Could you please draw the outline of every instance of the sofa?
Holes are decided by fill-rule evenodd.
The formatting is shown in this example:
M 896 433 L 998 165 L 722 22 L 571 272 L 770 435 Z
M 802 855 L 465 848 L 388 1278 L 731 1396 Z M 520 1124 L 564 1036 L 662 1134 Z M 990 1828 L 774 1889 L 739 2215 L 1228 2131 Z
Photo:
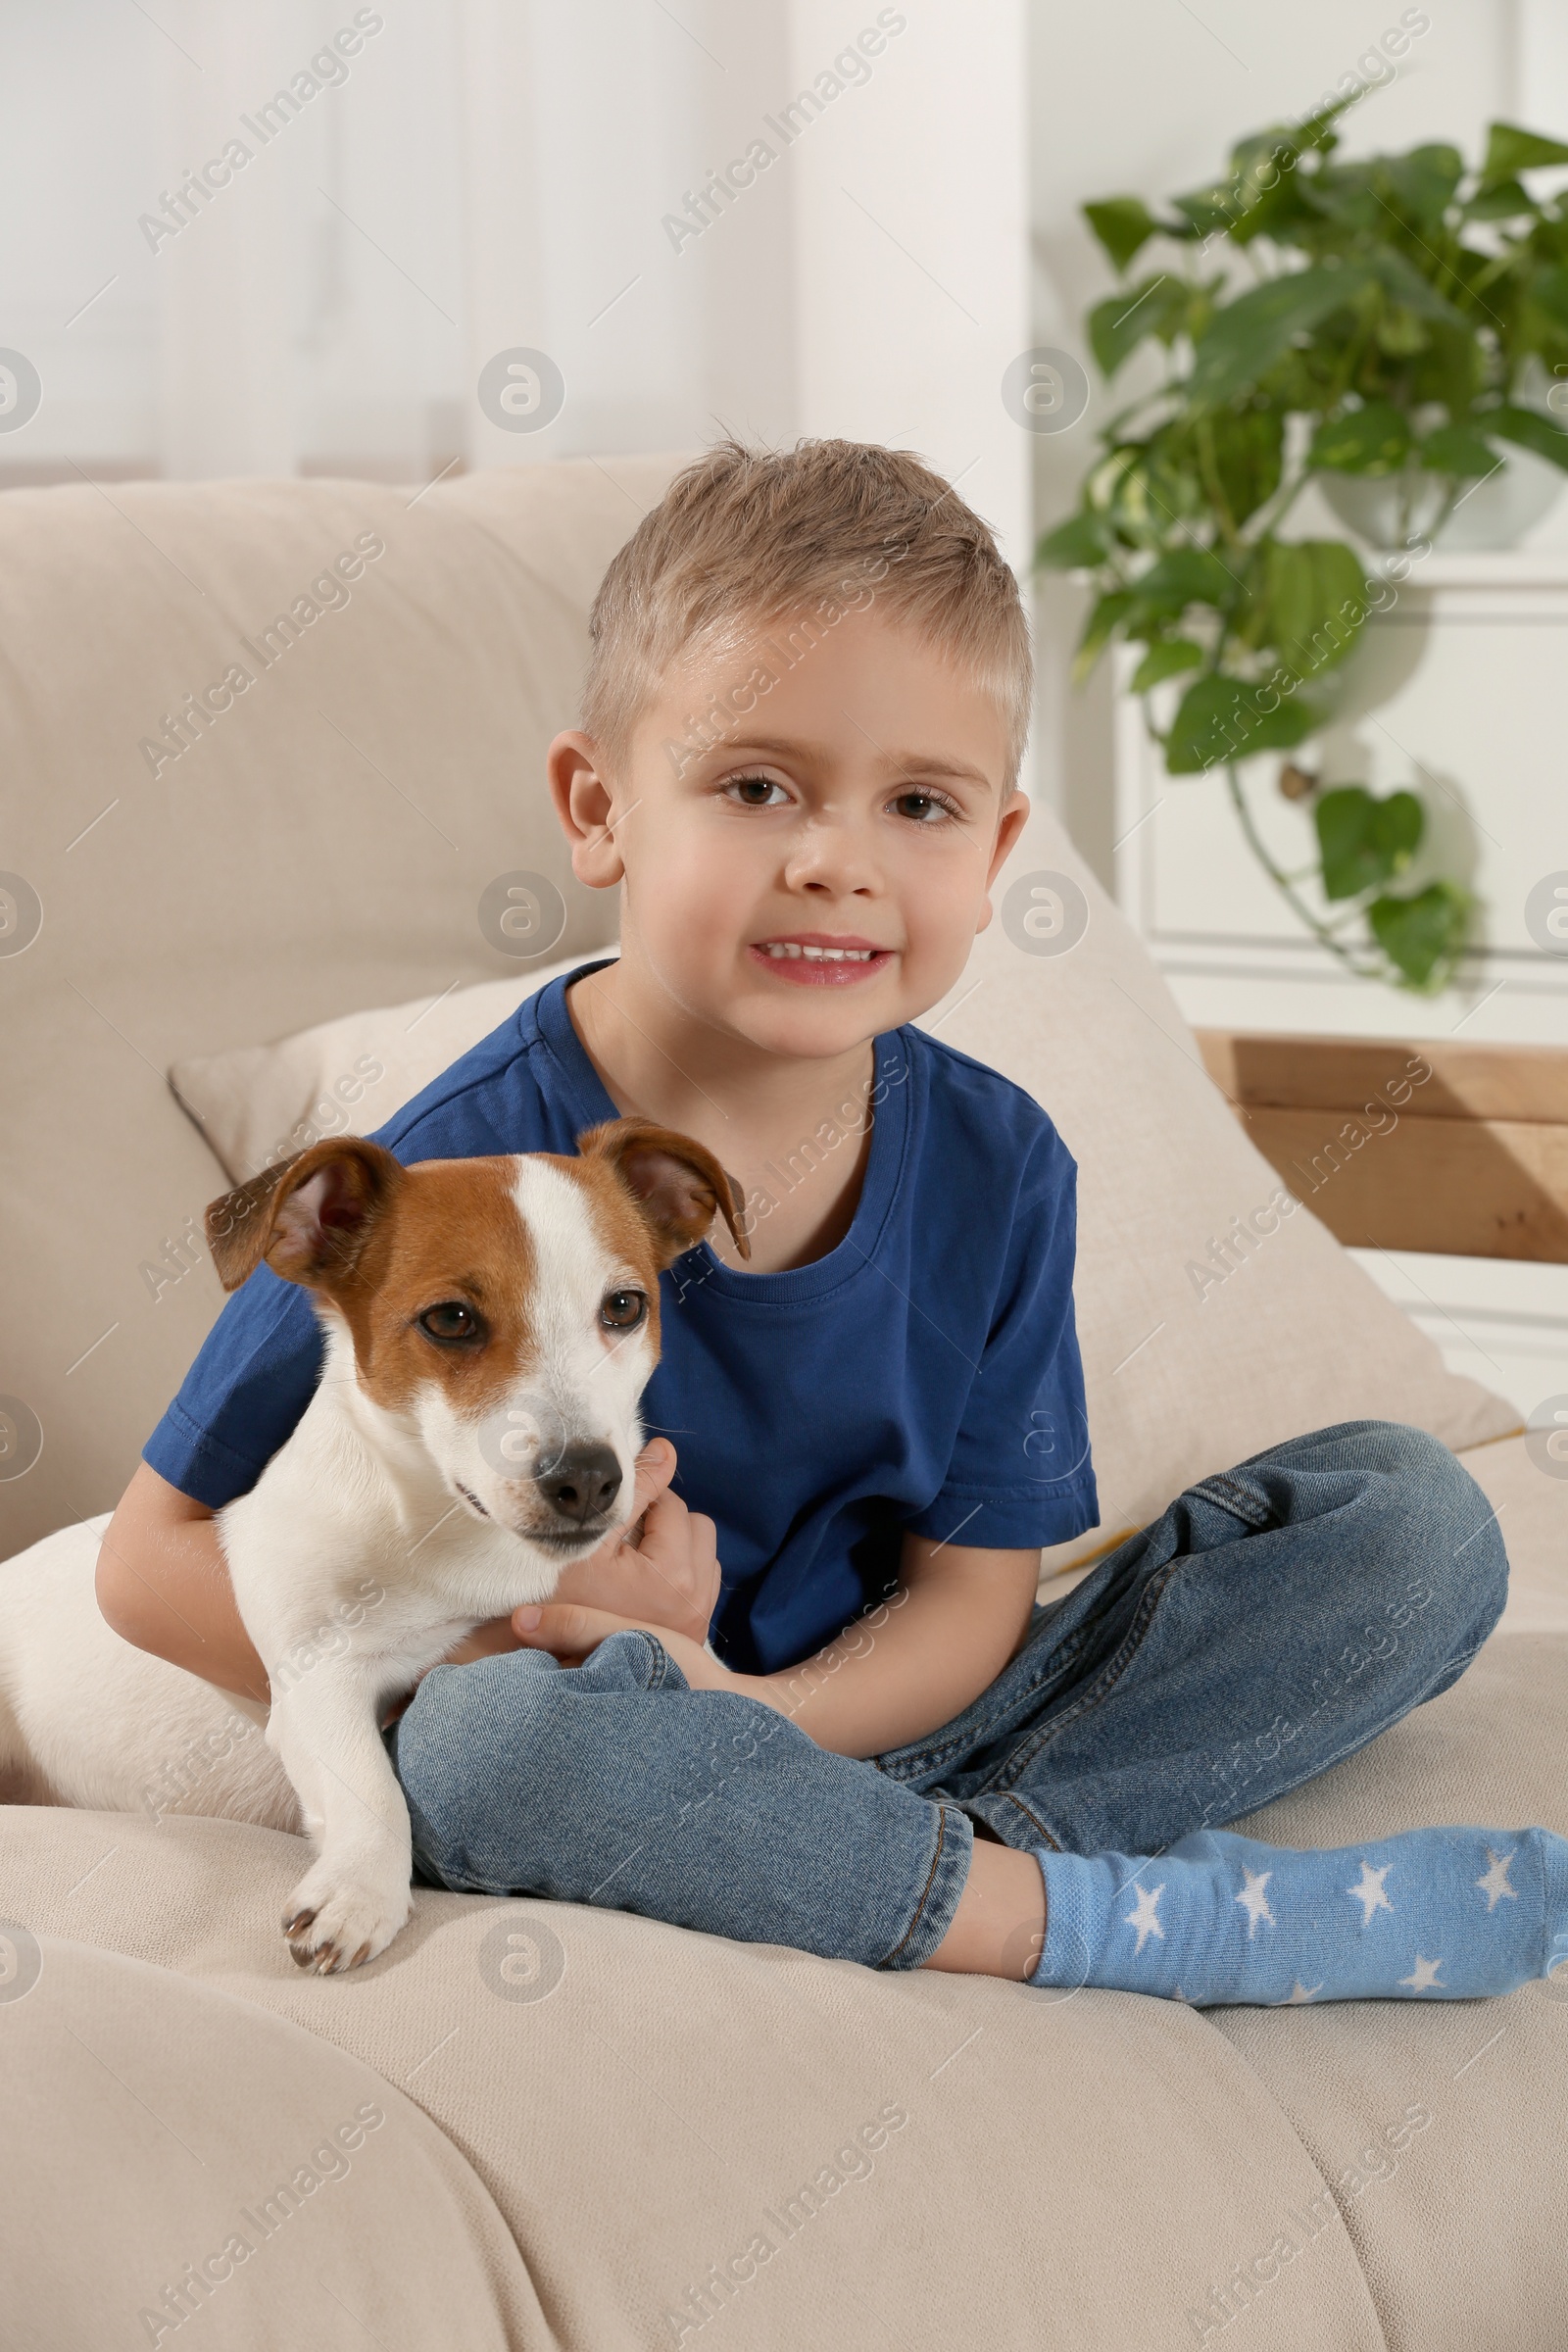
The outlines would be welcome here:
M 1088 1989 L 1062 1998 L 993 1981 L 881 1973 L 669 1929 L 613 1911 L 419 1891 L 413 1923 L 381 1960 L 342 1980 L 302 1976 L 275 1926 L 302 1860 L 294 1838 L 205 1814 L 194 1766 L 135 1813 L 0 1807 L 0 2334 L 21 2352 L 157 2343 L 641 2352 L 644 2346 L 1155 2349 L 1215 2342 L 1338 2352 L 1557 2352 L 1568 2303 L 1562 2107 L 1568 1983 L 1540 1982 L 1499 2002 L 1206 2011 Z M 612 458 L 486 472 L 401 490 L 350 481 L 78 485 L 0 498 L 3 1162 L 0 1560 L 40 1542 L 89 1549 L 221 1300 L 200 1215 L 261 1137 L 384 1118 L 419 1073 L 526 994 L 545 965 L 608 947 L 615 908 L 573 883 L 542 791 L 543 747 L 572 717 L 594 584 L 673 462 Z M 1459 1450 L 1496 1509 L 1513 1567 L 1507 1614 L 1461 1682 L 1303 1790 L 1249 1814 L 1246 1783 L 1269 1728 L 1217 1724 L 1214 1748 L 1248 1831 L 1288 1844 L 1334 1845 L 1442 1819 L 1568 1827 L 1568 1482 L 1510 1405 L 1453 1375 L 1249 1141 L 1151 963 L 1049 812 L 1036 811 L 963 979 L 926 1025 L 1029 1087 L 1055 1118 L 1082 1171 L 1078 1308 L 1103 1526 L 1041 1563 L 1046 1598 L 1186 1483 L 1303 1428 L 1370 1414 L 1418 1423 Z M 361 1033 L 408 1041 L 357 1100 L 336 1083 Z M 520 874 L 543 919 L 519 940 L 484 911 Z M 1043 888 L 1083 919 L 1032 928 L 1019 913 Z

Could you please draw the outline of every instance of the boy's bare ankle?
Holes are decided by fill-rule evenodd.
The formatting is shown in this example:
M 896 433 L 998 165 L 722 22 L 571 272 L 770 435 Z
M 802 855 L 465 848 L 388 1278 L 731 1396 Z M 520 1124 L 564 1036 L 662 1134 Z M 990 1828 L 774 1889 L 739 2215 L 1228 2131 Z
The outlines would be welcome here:
M 1039 1966 L 1047 1932 L 1045 1884 L 1036 1858 L 1001 1843 L 977 1839 L 963 1892 L 946 1938 L 923 1966 L 942 1972 L 986 1974 L 1015 1982 L 1026 1982 Z

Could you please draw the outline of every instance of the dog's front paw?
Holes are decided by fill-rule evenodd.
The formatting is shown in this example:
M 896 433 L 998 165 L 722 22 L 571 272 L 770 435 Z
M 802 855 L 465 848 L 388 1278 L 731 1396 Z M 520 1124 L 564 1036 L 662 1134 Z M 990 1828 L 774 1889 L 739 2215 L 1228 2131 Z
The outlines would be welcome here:
M 339 1973 L 376 1957 L 388 1946 L 409 1917 L 413 1902 L 407 1878 L 378 1885 L 369 1877 L 345 1882 L 323 1862 L 311 1871 L 291 1895 L 281 1924 L 297 1966 L 320 1974 Z

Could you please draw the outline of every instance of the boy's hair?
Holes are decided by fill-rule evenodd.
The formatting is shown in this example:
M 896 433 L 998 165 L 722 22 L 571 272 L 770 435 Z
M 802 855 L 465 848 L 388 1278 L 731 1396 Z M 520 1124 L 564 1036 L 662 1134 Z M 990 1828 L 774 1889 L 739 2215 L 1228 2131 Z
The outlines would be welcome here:
M 740 640 L 748 627 L 786 624 L 792 662 L 847 613 L 876 605 L 980 682 L 996 698 L 1008 734 L 1008 785 L 1016 780 L 1029 725 L 1032 685 L 1030 638 L 1018 587 L 988 527 L 951 487 L 911 453 L 837 439 L 808 440 L 781 453 L 750 450 L 732 439 L 719 444 L 680 473 L 609 566 L 590 614 L 591 651 L 583 697 L 583 726 L 617 758 L 658 682 L 681 657 Z M 738 723 L 721 699 L 697 726 L 700 739 L 716 740 Z

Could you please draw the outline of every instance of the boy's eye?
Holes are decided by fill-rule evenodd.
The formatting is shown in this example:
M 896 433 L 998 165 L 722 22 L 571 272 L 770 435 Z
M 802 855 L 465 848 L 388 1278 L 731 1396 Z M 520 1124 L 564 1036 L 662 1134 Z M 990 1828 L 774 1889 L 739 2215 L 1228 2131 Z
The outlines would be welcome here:
M 475 1343 L 484 1338 L 484 1324 L 476 1311 L 465 1301 L 453 1300 L 440 1303 L 426 1310 L 417 1318 L 420 1328 L 433 1340 L 444 1345 Z
M 619 1332 L 626 1332 L 638 1328 L 647 1315 L 648 1301 L 645 1293 L 631 1289 L 621 1289 L 607 1295 L 601 1305 L 601 1320 L 605 1327 Z
M 788 803 L 788 794 L 774 780 L 761 776 L 731 778 L 722 789 L 742 806 L 750 808 L 777 807 Z
M 958 812 L 951 802 L 929 791 L 921 789 L 911 789 L 898 797 L 891 805 L 898 813 L 919 823 L 930 823 L 956 817 Z

